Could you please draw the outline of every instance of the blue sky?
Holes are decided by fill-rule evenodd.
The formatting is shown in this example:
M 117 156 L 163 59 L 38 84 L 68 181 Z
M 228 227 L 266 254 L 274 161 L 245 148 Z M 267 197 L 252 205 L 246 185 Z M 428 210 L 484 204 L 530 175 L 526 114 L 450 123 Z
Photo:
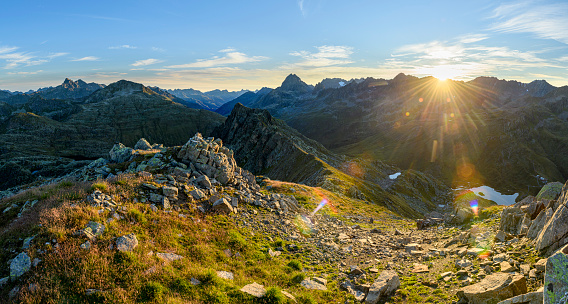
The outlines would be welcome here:
M 537 79 L 545 79 L 555 86 L 568 85 L 568 1 L 399 1 L 357 0 L 349 1 L 317 0 L 225 1 L 160 1 L 128 0 L 87 2 L 83 1 L 4 1 L 0 16 L 0 89 L 25 91 L 60 84 L 66 77 L 105 84 L 124 79 L 167 88 L 224 89 L 257 89 L 264 86 L 277 87 L 288 74 L 295 73 L 308 83 L 315 84 L 325 77 L 358 78 L 362 77 L 391 78 L 401 72 L 414 75 L 467 80 L 480 76 L 491 76 L 528 82 Z

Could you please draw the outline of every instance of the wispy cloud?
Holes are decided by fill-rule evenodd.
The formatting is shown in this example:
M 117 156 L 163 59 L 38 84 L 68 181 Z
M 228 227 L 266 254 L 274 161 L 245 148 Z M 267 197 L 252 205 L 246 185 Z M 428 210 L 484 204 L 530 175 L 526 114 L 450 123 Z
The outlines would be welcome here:
M 151 50 L 154 51 L 161 52 L 165 52 L 165 49 L 158 47 L 151 47 Z
M 97 61 L 101 59 L 99 57 L 91 56 L 87 56 L 85 57 L 79 58 L 71 60 L 72 61 L 77 61 L 75 62 L 82 61 Z
M 304 0 L 298 0 L 298 6 L 303 17 L 306 17 L 307 12 L 306 11 L 304 5 Z
M 135 62 L 132 64 L 130 65 L 138 67 L 139 66 L 145 66 L 160 63 L 164 61 L 162 60 L 151 58 L 143 60 L 139 60 Z
M 219 51 L 225 55 L 223 57 L 215 56 L 209 59 L 200 59 L 195 62 L 187 64 L 176 65 L 166 66 L 166 68 L 207 68 L 223 66 L 240 64 L 256 62 L 268 59 L 267 57 L 261 56 L 249 56 L 245 54 L 231 48 Z
M 293 64 L 293 66 L 302 67 L 321 67 L 348 64 L 353 62 L 350 58 L 350 56 L 353 52 L 353 48 L 346 46 L 320 46 L 315 48 L 319 51 L 313 53 L 306 51 L 297 51 L 290 53 L 290 55 L 302 58 L 303 60 L 297 63 Z
M 111 46 L 107 48 L 110 49 L 115 50 L 118 49 L 135 49 L 138 47 L 134 46 L 133 46 L 125 44 L 124 45 L 116 46 Z
M 553 39 L 563 43 L 568 44 L 568 3 L 546 3 L 530 1 L 524 1 L 520 2 L 514 2 L 501 5 L 494 10 L 492 18 L 496 19 L 495 23 L 489 29 L 499 32 L 520 33 L 531 33 L 540 38 L 549 39 Z
M 52 58 L 44 57 L 38 57 L 30 52 L 18 52 L 19 47 L 12 47 L 0 46 L 0 60 L 7 62 L 3 69 L 11 69 L 16 68 L 20 66 L 32 66 L 42 64 L 47 62 Z
M 47 56 L 48 59 L 53 59 L 59 57 L 65 56 L 69 54 L 70 53 L 61 52 L 57 52 L 59 53 L 53 53 Z
M 33 75 L 44 72 L 42 71 L 44 70 L 39 70 L 35 71 L 27 71 L 13 72 L 9 72 L 6 74 L 13 75 Z

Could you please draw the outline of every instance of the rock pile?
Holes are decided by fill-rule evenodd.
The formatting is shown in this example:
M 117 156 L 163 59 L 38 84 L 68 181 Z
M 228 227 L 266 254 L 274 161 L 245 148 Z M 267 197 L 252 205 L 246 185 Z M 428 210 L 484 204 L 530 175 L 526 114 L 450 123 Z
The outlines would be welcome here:
M 498 239 L 502 240 L 516 236 L 522 237 L 525 236 L 534 241 L 535 248 L 539 251 L 547 255 L 552 253 L 564 245 L 568 243 L 568 209 L 566 205 L 568 202 L 568 184 L 561 188 L 557 187 L 559 183 L 551 183 L 544 186 L 537 197 L 530 196 L 502 211 L 499 231 L 497 235 Z

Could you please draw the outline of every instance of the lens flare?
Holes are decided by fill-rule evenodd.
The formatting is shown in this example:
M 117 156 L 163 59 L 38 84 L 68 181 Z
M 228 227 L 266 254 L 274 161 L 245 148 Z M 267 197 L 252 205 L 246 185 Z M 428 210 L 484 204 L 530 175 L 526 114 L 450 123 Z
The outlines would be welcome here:
M 410 112 L 406 112 L 406 114 L 405 114 L 407 117 L 410 116 Z
M 419 102 L 423 102 L 425 100 L 423 98 L 419 98 Z
M 317 212 L 322 208 L 328 203 L 328 200 L 324 198 L 314 210 L 311 214 L 312 218 L 314 216 L 316 212 Z
M 478 206 L 478 201 L 476 200 L 474 200 L 470 202 L 470 206 L 472 210 L 476 217 L 477 216 L 478 216 L 479 207 Z

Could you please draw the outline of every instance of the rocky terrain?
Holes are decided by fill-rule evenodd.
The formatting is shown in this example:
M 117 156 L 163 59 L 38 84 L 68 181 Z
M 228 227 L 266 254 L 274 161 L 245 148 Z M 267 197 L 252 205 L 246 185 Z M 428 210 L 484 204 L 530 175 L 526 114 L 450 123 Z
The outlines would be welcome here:
M 568 200 L 568 185 L 548 184 L 534 197 L 527 197 L 513 206 L 505 208 L 494 206 L 479 210 L 475 216 L 457 219 L 460 210 L 428 213 L 420 222 L 409 220 L 373 203 L 322 188 L 258 177 L 239 167 L 232 151 L 221 140 L 196 134 L 182 146 L 165 147 L 140 139 L 133 148 L 120 144 L 114 145 L 107 155 L 74 172 L 0 201 L 0 266 L 0 298 L 9 303 L 67 302 L 120 303 L 148 302 L 201 303 L 404 303 L 543 303 L 559 303 L 568 287 L 565 268 L 567 249 L 560 250 L 568 241 L 565 204 Z

